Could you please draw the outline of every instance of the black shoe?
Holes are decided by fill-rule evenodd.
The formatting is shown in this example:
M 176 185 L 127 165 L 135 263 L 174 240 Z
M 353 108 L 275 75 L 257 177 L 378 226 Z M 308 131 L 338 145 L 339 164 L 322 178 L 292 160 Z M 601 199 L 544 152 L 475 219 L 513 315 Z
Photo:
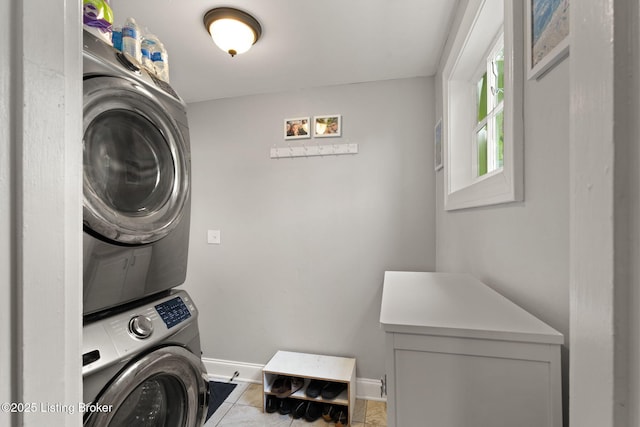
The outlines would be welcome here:
M 322 389 L 324 387 L 327 385 L 327 381 L 315 380 L 311 380 L 305 392 L 307 396 L 311 398 L 315 398 L 319 396 Z
M 346 407 L 341 407 L 338 411 L 334 420 L 335 420 L 335 427 L 345 427 L 347 426 L 348 418 Z
M 325 404 L 323 408 L 322 415 L 323 419 L 327 422 L 335 421 L 334 420 L 334 418 L 336 410 L 336 406 L 332 404 Z
M 292 412 L 292 416 L 294 419 L 298 419 L 304 416 L 307 410 L 307 409 L 309 402 L 307 401 L 300 401 L 297 403 L 295 403 Z
M 277 411 L 278 409 L 279 404 L 278 400 L 275 396 L 271 395 L 268 395 L 266 399 L 266 412 L 269 413 L 273 413 Z
M 279 399 L 278 412 L 283 415 L 287 415 L 291 413 L 291 411 L 292 403 L 290 399 Z
M 322 388 L 321 392 L 322 398 L 329 400 L 335 399 L 339 394 L 347 388 L 346 383 L 330 382 Z
M 307 409 L 304 416 L 305 420 L 309 422 L 313 422 L 320 418 L 322 414 L 322 404 L 321 404 L 317 402 L 309 402 Z

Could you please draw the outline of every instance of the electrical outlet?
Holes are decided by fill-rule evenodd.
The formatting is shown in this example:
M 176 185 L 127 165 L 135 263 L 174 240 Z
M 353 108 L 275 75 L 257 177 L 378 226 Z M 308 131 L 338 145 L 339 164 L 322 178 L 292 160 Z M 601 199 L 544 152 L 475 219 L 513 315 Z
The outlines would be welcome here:
M 208 230 L 207 233 L 207 240 L 208 244 L 221 244 L 221 239 L 220 230 Z

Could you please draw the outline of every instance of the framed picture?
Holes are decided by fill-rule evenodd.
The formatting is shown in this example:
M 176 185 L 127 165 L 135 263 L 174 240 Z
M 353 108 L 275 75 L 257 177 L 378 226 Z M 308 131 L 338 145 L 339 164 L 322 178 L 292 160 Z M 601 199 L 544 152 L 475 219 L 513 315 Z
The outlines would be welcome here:
M 527 69 L 528 79 L 538 79 L 569 54 L 570 20 L 569 16 L 570 0 L 526 0 L 526 39 Z
M 442 118 L 437 123 L 434 129 L 434 166 L 435 172 L 443 168 L 442 147 Z
M 301 117 L 297 118 L 289 118 L 284 120 L 284 139 L 296 139 L 309 138 L 311 137 L 309 125 L 309 117 Z
M 326 115 L 322 116 L 314 116 L 314 137 L 334 137 L 341 136 L 341 115 Z

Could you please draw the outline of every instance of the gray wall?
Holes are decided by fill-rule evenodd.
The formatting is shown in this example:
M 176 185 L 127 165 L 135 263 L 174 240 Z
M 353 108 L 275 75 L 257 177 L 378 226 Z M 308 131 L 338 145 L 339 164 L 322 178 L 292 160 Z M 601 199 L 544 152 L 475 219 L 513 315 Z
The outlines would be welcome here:
M 568 152 L 569 130 L 568 122 L 569 116 L 568 61 L 564 61 L 540 82 L 528 82 L 525 95 L 525 174 L 524 179 L 525 193 L 524 202 L 455 211 L 444 211 L 443 206 L 443 172 L 438 173 L 436 190 L 437 216 L 437 267 L 439 271 L 462 271 L 471 273 L 563 333 L 568 343 L 569 321 L 569 200 L 569 167 Z
M 437 213 L 436 234 L 437 271 L 470 273 L 565 335 L 565 349 L 563 353 L 563 387 L 567 404 L 568 378 L 569 308 L 569 99 L 569 61 L 565 60 L 540 80 L 525 82 L 524 105 L 525 138 L 524 143 L 524 202 L 455 211 L 444 211 L 443 206 L 443 170 L 437 173 L 436 194 Z M 439 118 L 442 110 L 440 75 L 438 75 L 436 110 Z
M 216 100 L 189 105 L 193 174 L 191 243 L 186 287 L 201 308 L 203 357 L 264 364 L 278 349 L 358 357 L 357 376 L 376 379 L 384 374 L 384 335 L 378 324 L 383 272 L 387 270 L 433 270 L 435 266 L 435 227 L 433 155 L 434 78 L 416 78 L 302 90 L 294 92 Z M 288 146 L 282 136 L 283 118 L 341 113 L 343 117 L 343 137 L 303 140 L 307 143 L 359 143 L 359 154 L 309 158 L 269 159 L 269 148 Z M 221 229 L 221 246 L 206 244 L 206 229 Z

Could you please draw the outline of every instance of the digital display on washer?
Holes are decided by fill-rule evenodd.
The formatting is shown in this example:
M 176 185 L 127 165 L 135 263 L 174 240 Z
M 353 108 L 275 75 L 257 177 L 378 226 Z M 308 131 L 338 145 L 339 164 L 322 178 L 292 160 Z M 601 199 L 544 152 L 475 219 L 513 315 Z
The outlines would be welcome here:
M 168 328 L 169 329 L 187 319 L 191 317 L 191 313 L 180 297 L 177 297 L 159 304 L 154 307 Z

